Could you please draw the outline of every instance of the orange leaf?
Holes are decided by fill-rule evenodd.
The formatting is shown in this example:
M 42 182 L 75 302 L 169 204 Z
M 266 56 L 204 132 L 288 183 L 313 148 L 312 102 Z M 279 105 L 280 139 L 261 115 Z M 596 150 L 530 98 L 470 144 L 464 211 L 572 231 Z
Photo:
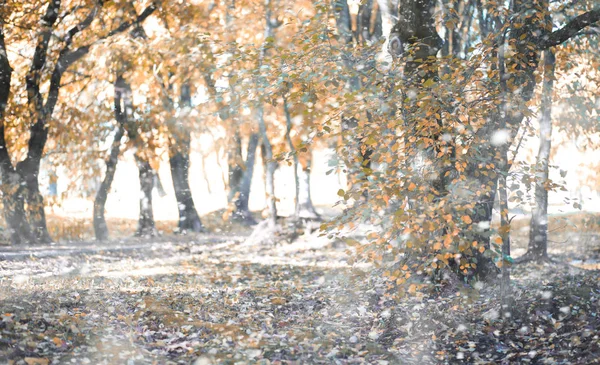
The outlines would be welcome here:
M 49 364 L 49 360 L 45 358 L 39 358 L 29 357 L 25 357 L 24 360 L 27 365 L 47 365 Z
M 472 223 L 472 219 L 469 216 L 465 215 L 466 216 L 462 216 L 462 218 L 461 218 L 463 222 L 467 224 L 471 224 Z
M 452 242 L 452 237 L 449 235 L 445 235 L 444 244 L 444 245 L 447 249 L 451 244 Z

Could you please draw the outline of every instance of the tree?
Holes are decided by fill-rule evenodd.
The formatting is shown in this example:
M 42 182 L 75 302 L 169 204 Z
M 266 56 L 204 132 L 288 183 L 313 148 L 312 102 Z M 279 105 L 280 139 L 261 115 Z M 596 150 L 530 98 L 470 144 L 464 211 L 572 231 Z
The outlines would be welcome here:
M 169 144 L 169 148 L 171 172 L 179 211 L 178 231 L 183 233 L 187 231 L 196 232 L 202 232 L 204 229 L 199 216 L 196 210 L 189 185 L 189 157 L 191 138 L 184 128 L 177 128 L 175 125 L 170 131 L 172 139 Z M 188 84 L 181 85 L 180 100 L 180 115 L 183 116 L 191 110 L 192 105 L 191 94 L 191 90 Z M 179 122 L 180 127 L 183 123 Z
M 267 199 L 267 206 L 269 213 L 268 221 L 270 229 L 275 229 L 276 225 L 277 213 L 274 178 L 277 163 L 274 158 L 272 146 L 267 133 L 267 129 L 264 116 L 263 98 L 259 98 L 256 108 L 256 116 L 264 153 L 264 157 L 266 164 L 266 176 L 265 180 Z M 283 23 L 272 17 L 271 0 L 266 0 L 265 5 L 266 12 L 265 15 L 265 24 L 264 39 L 260 51 L 257 68 L 259 74 L 257 81 L 259 85 L 266 83 L 262 74 L 262 68 L 269 45 L 273 42 L 274 30 Z
M 528 103 L 532 100 L 537 83 L 536 74 L 540 53 L 564 41 L 598 19 L 598 10 L 594 9 L 576 17 L 557 30 L 552 30 L 547 23 L 548 2 L 516 0 L 509 9 L 490 2 L 476 10 L 463 7 L 465 13 L 477 18 L 479 34 L 472 35 L 445 33 L 451 45 L 442 45 L 436 31 L 435 4 L 427 1 L 404 1 L 399 6 L 399 19 L 389 39 L 389 49 L 396 62 L 386 73 L 368 72 L 368 60 L 358 64 L 362 67 L 357 77 L 363 87 L 338 99 L 343 114 L 355 116 L 357 132 L 363 144 L 373 149 L 372 162 L 386 169 L 372 172 L 362 184 L 369 190 L 369 205 L 359 204 L 359 190 L 340 191 L 340 196 L 352 207 L 329 226 L 364 222 L 379 225 L 381 230 L 370 235 L 370 244 L 356 248 L 359 258 L 375 261 L 387 268 L 386 274 L 395 284 L 413 288 L 429 283 L 422 275 L 410 276 L 403 271 L 417 272 L 444 279 L 453 271 L 463 278 L 496 279 L 499 268 L 511 264 L 507 205 L 503 205 L 501 228 L 492 228 L 492 207 L 499 188 L 504 202 L 507 196 L 506 180 L 512 167 L 507 152 L 519 150 L 513 142 L 523 122 L 532 115 Z M 445 28 L 467 29 L 468 20 L 463 16 L 460 21 L 447 23 Z M 337 23 L 349 12 L 342 6 L 334 13 Z M 477 51 L 464 47 L 461 39 L 468 43 L 474 38 Z M 364 110 L 368 111 L 365 119 L 356 116 Z M 456 7 L 456 2 L 445 2 L 446 6 Z M 363 159 L 354 156 L 354 160 L 361 164 Z M 437 57 L 441 48 L 444 58 Z
M 68 69 L 87 54 L 95 43 L 122 32 L 143 21 L 155 11 L 157 5 L 151 4 L 137 17 L 131 21 L 123 23 L 96 39 L 79 46 L 74 46 L 75 38 L 91 26 L 106 3 L 102 0 L 91 6 L 75 7 L 73 12 L 66 10 L 61 16 L 61 0 L 51 0 L 48 4 L 41 18 L 41 28 L 37 33 L 35 50 L 31 60 L 31 64 L 25 78 L 25 86 L 27 94 L 28 118 L 30 122 L 27 154 L 24 159 L 13 165 L 5 139 L 4 118 L 0 148 L 4 151 L 0 156 L 4 176 L 11 176 L 4 185 L 4 196 L 5 214 L 11 233 L 11 239 L 14 244 L 25 242 L 42 242 L 46 243 L 51 241 L 46 225 L 43 198 L 39 189 L 38 179 L 41 161 L 48 136 L 47 126 L 57 104 L 63 76 Z M 58 49 L 57 57 L 49 77 L 44 80 L 51 45 L 53 50 Z M 56 45 L 51 42 L 53 32 L 58 25 L 66 26 L 65 37 Z M 4 25 L 9 14 L 3 13 L 3 36 L 1 52 L 6 53 Z M 7 73 L 11 73 L 9 61 L 6 57 L 3 62 Z M 49 85 L 45 98 L 42 92 L 42 84 L 47 81 Z M 32 5 L 33 10 L 42 7 L 42 2 L 37 2 Z M 10 94 L 10 84 L 3 84 L 7 88 L 3 93 Z M 15 9 L 14 17 L 21 14 L 20 9 Z M 25 201 L 29 214 L 25 214 Z
M 131 99 L 131 95 L 127 95 L 123 96 L 123 94 L 129 92 L 122 74 L 117 72 L 114 84 L 114 111 L 117 124 L 114 135 L 113 141 L 111 145 L 109 157 L 106 160 L 106 168 L 105 175 L 95 197 L 93 211 L 93 223 L 95 236 L 98 241 L 106 241 L 109 237 L 109 232 L 105 217 L 105 206 L 115 173 L 121 148 L 121 140 L 124 135 L 127 116 L 123 106 L 123 99 Z
M 540 145 L 536 165 L 537 177 L 535 185 L 535 205 L 532 214 L 530 228 L 529 247 L 525 257 L 540 261 L 547 260 L 548 210 L 548 191 L 546 186 L 548 181 L 552 130 L 552 116 L 551 112 L 554 77 L 555 61 L 554 51 L 552 49 L 544 51 L 544 65 L 543 86 L 541 106 L 540 131 Z

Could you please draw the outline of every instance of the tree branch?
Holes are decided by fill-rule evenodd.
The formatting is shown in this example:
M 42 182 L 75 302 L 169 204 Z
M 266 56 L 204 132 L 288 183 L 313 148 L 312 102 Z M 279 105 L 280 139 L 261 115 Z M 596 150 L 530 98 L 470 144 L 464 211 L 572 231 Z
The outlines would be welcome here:
M 575 36 L 584 28 L 599 21 L 600 21 L 600 7 L 587 12 L 576 17 L 568 23 L 562 28 L 543 36 L 538 46 L 540 50 L 545 50 L 551 47 L 556 46 L 566 41 Z
M 47 99 L 45 105 L 41 105 L 43 116 L 42 118 L 37 118 L 36 122 L 30 129 L 30 138 L 29 143 L 28 158 L 40 158 L 44 147 L 47 136 L 47 130 L 45 126 L 46 119 L 51 116 L 57 102 L 61 85 L 62 74 L 74 63 L 86 55 L 95 43 L 124 31 L 132 26 L 140 23 L 153 13 L 157 9 L 154 3 L 146 8 L 133 22 L 124 23 L 103 37 L 90 44 L 71 50 L 72 40 L 75 35 L 89 27 L 104 4 L 104 0 L 99 0 L 95 7 L 82 22 L 69 30 L 64 45 L 59 54 L 58 60 L 52 74 Z M 36 90 L 39 95 L 39 82 Z M 56 4 L 58 0 L 53 0 Z
M 157 6 L 153 3 L 149 6 L 132 22 L 124 23 L 104 36 L 95 41 L 90 44 L 78 47 L 74 50 L 70 51 L 70 46 L 72 42 L 72 38 L 79 32 L 85 29 L 90 25 L 104 3 L 104 0 L 100 0 L 98 4 L 92 12 L 78 25 L 70 29 L 65 41 L 65 45 L 61 51 L 59 58 L 51 78 L 51 82 L 48 97 L 44 111 L 50 116 L 58 99 L 58 94 L 60 87 L 60 83 L 63 73 L 67 70 L 69 66 L 77 61 L 86 55 L 94 44 L 100 41 L 122 32 L 134 25 L 139 25 L 156 10 Z
M 69 66 L 79 60 L 89 52 L 89 47 L 80 47 L 76 50 L 68 53 L 68 49 L 63 49 L 54 70 L 50 80 L 50 86 L 47 99 L 44 108 L 44 112 L 47 117 L 51 115 L 58 100 L 58 96 L 61 85 L 62 74 L 67 70 Z
M 79 47 L 76 51 L 69 52 L 74 38 L 77 34 L 89 27 L 97 15 L 104 4 L 104 0 L 99 0 L 97 4 L 81 22 L 70 29 L 69 30 L 65 38 L 63 47 L 61 50 L 50 80 L 50 86 L 45 106 L 43 111 L 46 116 L 50 116 L 52 113 L 57 102 L 61 79 L 64 72 L 68 67 L 89 52 L 89 47 Z
M 600 28 L 598 27 L 590 27 L 589 29 L 585 29 L 577 33 L 575 36 L 581 36 L 590 35 L 588 36 L 600 35 Z
M 33 57 L 31 66 L 26 77 L 26 86 L 31 116 L 37 120 L 36 116 L 43 111 L 43 100 L 40 91 L 40 82 L 42 70 L 46 62 L 48 46 L 52 33 L 52 29 L 58 18 L 58 14 L 60 6 L 60 0 L 51 0 L 45 14 L 41 19 L 42 29 L 38 37 L 38 42 Z
M 104 4 L 104 0 L 99 0 L 98 3 L 82 22 L 71 28 L 67 33 L 65 40 L 65 44 L 64 49 L 68 48 L 72 43 L 74 36 L 89 27 Z
M 146 8 L 133 22 L 127 22 L 122 24 L 118 27 L 111 31 L 106 35 L 100 38 L 99 41 L 109 38 L 115 35 L 123 32 L 128 29 L 133 25 L 137 25 L 141 23 L 153 13 L 157 8 L 156 4 L 154 2 Z

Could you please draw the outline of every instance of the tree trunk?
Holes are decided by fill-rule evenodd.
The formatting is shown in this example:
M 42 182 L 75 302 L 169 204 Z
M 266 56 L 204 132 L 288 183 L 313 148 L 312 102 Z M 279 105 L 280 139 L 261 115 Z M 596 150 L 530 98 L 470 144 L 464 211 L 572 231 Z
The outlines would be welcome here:
M 136 153 L 135 160 L 139 171 L 140 193 L 140 212 L 137 230 L 135 236 L 153 236 L 157 235 L 153 216 L 152 197 L 152 192 L 154 185 L 154 172 L 150 164 L 147 156 Z M 129 83 L 120 75 L 117 79 L 118 89 L 121 93 L 121 109 L 123 126 L 130 140 L 138 150 L 143 147 L 143 142 L 139 136 L 138 127 L 135 122 L 133 114 L 134 110 L 132 91 Z
M 231 144 L 228 153 L 228 184 L 229 188 L 228 201 L 230 204 L 239 192 L 244 174 L 242 150 L 242 142 L 239 130 L 236 125 L 236 129 L 233 137 L 231 140 Z
M 256 156 L 256 152 L 259 141 L 259 136 L 257 133 L 253 133 L 250 137 L 247 148 L 247 154 L 243 176 L 240 185 L 239 192 L 234 200 L 235 210 L 232 215 L 231 219 L 235 221 L 251 225 L 256 223 L 249 209 L 249 196 L 250 194 Z
M 298 216 L 304 218 L 319 219 L 320 217 L 313 205 L 311 197 L 310 186 L 310 176 L 311 170 L 312 158 L 313 157 L 309 156 L 306 161 L 305 165 L 301 163 L 298 170 L 299 174 L 299 191 Z
M 3 29 L 3 22 L 0 22 L 0 167 L 2 175 L 2 195 L 4 214 L 10 235 L 12 244 L 36 243 L 36 239 L 27 220 L 24 207 L 24 185 L 21 177 L 15 170 L 9 155 L 5 139 L 5 112 L 10 94 L 12 71 L 7 55 L 5 45 Z
M 123 137 L 124 131 L 123 127 L 119 124 L 111 148 L 110 155 L 106 162 L 106 172 L 103 180 L 95 197 L 93 211 L 93 224 L 96 240 L 101 241 L 106 241 L 109 237 L 109 233 L 105 217 L 105 206 L 110 189 L 115 175 L 120 149 L 121 138 Z
M 7 174 L 3 171 L 3 182 L 2 187 L 4 216 L 7 224 L 11 239 L 11 244 L 15 245 L 22 244 L 32 244 L 39 242 L 32 231 L 27 218 L 24 207 L 24 200 L 25 189 L 19 181 L 20 177 L 15 172 L 11 175 Z M 10 181 L 11 178 L 16 178 L 16 184 Z
M 510 168 L 508 164 L 502 164 L 503 154 L 506 153 L 524 118 L 525 103 L 531 100 L 536 83 L 535 74 L 538 63 L 539 53 L 532 43 L 538 33 L 543 33 L 549 19 L 529 16 L 533 13 L 538 12 L 540 4 L 543 9 L 547 9 L 548 3 L 544 2 L 538 3 L 525 0 L 515 0 L 512 4 L 512 12 L 516 16 L 511 22 L 524 25 L 511 28 L 506 41 L 514 47 L 514 52 L 505 59 L 503 52 L 505 42 L 503 37 L 498 58 L 499 74 L 499 81 L 503 98 L 503 102 L 489 119 L 488 123 L 477 131 L 475 140 L 479 141 L 479 146 L 470 149 L 479 152 L 479 158 L 471 160 L 469 169 L 471 172 L 470 176 L 476 179 L 481 194 L 476 203 L 476 207 L 472 217 L 474 223 L 484 223 L 489 227 L 492 217 L 492 210 L 499 174 L 506 176 Z M 477 264 L 477 273 L 484 277 L 491 277 L 498 272 L 487 259 L 484 265 Z M 493 133 L 505 130 L 508 135 L 507 142 L 499 147 L 492 146 Z M 479 243 L 489 249 L 489 229 L 485 229 L 475 235 Z M 506 105 L 514 105 L 510 108 L 505 108 Z
M 512 294 L 510 286 L 510 248 L 511 243 L 510 238 L 510 221 L 508 217 L 508 197 L 507 176 L 503 174 L 499 176 L 498 191 L 499 189 L 499 201 L 501 222 L 499 232 L 502 240 L 501 255 L 501 291 L 503 304 L 505 311 L 511 311 L 510 306 Z M 503 154 L 502 159 L 503 165 L 508 165 L 507 152 L 506 150 L 502 152 Z
M 365 199 L 368 195 L 368 188 L 362 186 L 366 180 L 366 176 L 370 168 L 370 158 L 372 151 L 361 142 L 364 137 L 358 127 L 358 118 L 341 115 L 341 129 L 342 141 L 344 148 L 342 155 L 346 156 L 344 161 L 348 169 L 349 182 L 352 188 L 361 189 Z M 360 39 L 356 38 L 357 34 L 352 33 L 352 18 L 347 0 L 335 1 L 334 8 L 334 13 L 336 21 L 336 25 L 339 41 L 350 51 L 355 45 L 360 43 Z M 355 72 L 355 65 L 349 60 L 345 60 L 344 63 L 346 68 L 350 74 L 347 78 L 347 86 L 350 92 L 357 92 L 361 87 L 361 79 Z M 367 118 L 371 117 L 367 112 Z
M 171 173 L 178 207 L 179 215 L 178 230 L 181 234 L 187 231 L 198 232 L 202 232 L 204 229 L 199 216 L 196 210 L 189 184 L 189 142 L 179 141 L 183 143 L 179 145 L 181 148 L 174 152 L 170 158 Z M 183 152 L 188 150 L 188 153 Z
M 529 243 L 527 252 L 525 257 L 538 261 L 543 261 L 548 259 L 547 250 L 548 226 L 548 192 L 546 188 L 549 172 L 549 163 L 551 148 L 552 122 L 551 113 L 555 63 L 555 57 L 552 50 L 547 50 L 543 52 L 544 58 L 544 75 L 542 97 L 540 125 L 540 144 L 537 158 L 535 192 L 535 205 L 533 209 L 530 227 Z
M 401 3 L 398 22 L 394 27 L 390 36 L 390 51 L 394 57 L 400 56 L 404 51 L 404 45 L 408 45 L 409 54 L 405 61 L 404 71 L 408 86 L 418 90 L 422 88 L 422 83 L 427 80 L 438 81 L 438 66 L 435 58 L 443 43 L 435 28 L 435 19 L 433 13 L 435 1 L 429 0 L 407 0 Z M 412 137 L 416 134 L 417 139 L 415 143 L 410 143 L 408 133 L 405 137 L 405 144 L 407 148 L 407 166 L 413 173 L 413 178 L 417 186 L 426 185 L 428 190 L 436 200 L 445 195 L 444 174 L 441 169 L 441 162 L 449 157 L 447 152 L 443 159 L 437 157 L 443 125 L 440 117 L 436 118 L 436 124 L 429 127 L 419 127 L 418 125 L 421 115 L 416 98 L 409 99 L 403 107 L 403 112 L 408 123 L 408 127 Z M 430 144 L 423 142 L 429 139 L 434 142 Z
M 200 232 L 204 231 L 203 225 L 195 207 L 189 183 L 189 166 L 190 138 L 187 130 L 183 128 L 180 130 L 171 131 L 174 143 L 170 143 L 170 163 L 172 179 L 178 206 L 179 217 L 178 230 L 181 234 L 187 231 Z M 188 84 L 183 84 L 181 88 L 180 103 L 182 108 L 190 110 L 191 106 L 191 92 Z
M 277 167 L 277 162 L 273 160 L 273 155 L 272 146 L 268 138 L 267 131 L 264 119 L 262 104 L 258 109 L 258 118 L 262 142 L 262 149 L 264 152 L 263 161 L 266 165 L 265 185 L 267 204 L 269 215 L 268 219 L 270 228 L 274 229 L 276 226 L 277 213 L 275 193 L 274 178 L 275 171 Z
M 47 229 L 43 197 L 40 192 L 38 180 L 40 165 L 40 158 L 32 158 L 28 157 L 17 164 L 17 173 L 22 176 L 26 187 L 26 192 L 25 194 L 27 206 L 27 213 L 30 225 L 35 237 L 39 243 L 51 243 L 52 240 Z M 34 141 L 33 136 L 30 142 Z M 47 130 L 45 134 L 47 138 Z
M 261 157 L 261 161 L 263 165 L 263 179 L 265 183 L 265 191 L 266 193 L 266 189 L 267 169 L 267 164 L 268 160 L 266 150 L 264 143 L 261 143 L 260 149 Z
M 120 72 L 117 72 L 114 85 L 114 105 L 115 119 L 117 122 L 117 127 L 111 147 L 110 153 L 106 163 L 106 171 L 105 176 L 97 192 L 94 203 L 93 214 L 93 225 L 96 239 L 99 241 L 106 241 L 109 237 L 109 233 L 105 217 L 105 206 L 107 199 L 114 177 L 120 151 L 121 140 L 125 132 L 125 128 L 127 121 L 130 104 L 131 90 Z
M 140 190 L 140 213 L 136 235 L 137 236 L 156 236 L 157 234 L 153 217 L 152 196 L 152 192 L 154 184 L 153 181 L 153 173 L 152 168 L 148 160 L 139 156 L 136 156 L 136 162 L 139 170 Z
M 292 154 L 293 158 L 294 184 L 295 189 L 294 204 L 294 217 L 297 218 L 299 217 L 300 209 L 300 194 L 299 169 L 299 161 L 296 149 L 291 138 L 292 122 L 291 116 L 287 99 L 284 95 L 283 101 L 284 111 L 286 122 L 286 132 L 285 136 L 290 150 L 290 154 Z
M 266 172 L 265 185 L 267 197 L 267 205 L 269 213 L 268 223 L 270 229 L 275 229 L 276 225 L 277 213 L 274 186 L 274 175 L 277 165 L 273 158 L 272 146 L 269 140 L 264 115 L 263 97 L 260 97 L 256 106 L 256 117 L 263 148 L 263 163 L 266 163 Z M 271 0 L 265 0 L 265 28 L 263 42 L 260 51 L 257 68 L 259 74 L 258 81 L 259 86 L 267 82 L 262 74 L 262 69 L 269 43 L 273 37 L 275 28 L 279 27 L 283 23 L 272 17 Z

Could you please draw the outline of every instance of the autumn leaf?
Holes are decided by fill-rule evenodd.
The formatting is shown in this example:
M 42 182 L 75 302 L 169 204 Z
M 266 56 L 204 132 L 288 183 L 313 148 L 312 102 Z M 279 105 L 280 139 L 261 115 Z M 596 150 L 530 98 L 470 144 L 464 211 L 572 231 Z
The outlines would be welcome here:
M 273 297 L 275 298 L 271 298 L 271 304 L 278 305 L 283 305 L 287 302 L 285 298 L 279 297 Z
M 49 360 L 45 358 L 38 358 L 30 357 L 26 357 L 23 359 L 27 365 L 47 365 L 49 364 Z

